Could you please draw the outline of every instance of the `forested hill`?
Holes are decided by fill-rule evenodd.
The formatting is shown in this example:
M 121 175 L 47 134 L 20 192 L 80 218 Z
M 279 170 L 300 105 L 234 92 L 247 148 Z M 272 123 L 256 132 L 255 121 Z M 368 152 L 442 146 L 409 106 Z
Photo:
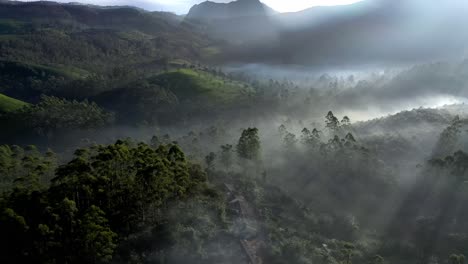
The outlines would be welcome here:
M 182 23 L 181 18 L 171 13 L 157 12 L 149 12 L 130 7 L 102 7 L 74 4 L 62 4 L 42 1 L 29 3 L 7 2 L 0 3 L 0 59 L 4 60 L 51 65 L 66 65 L 82 69 L 102 72 L 109 71 L 116 65 L 129 65 L 140 68 L 145 65 L 152 64 L 162 65 L 174 59 L 184 59 L 198 61 L 203 55 L 203 49 L 210 46 L 210 42 L 207 37 L 200 34 L 186 22 Z
M 136 28 L 150 32 L 163 32 L 168 30 L 170 26 L 177 25 L 181 18 L 176 15 L 171 13 L 159 12 L 150 12 L 133 7 L 125 6 L 114 6 L 108 7 L 89 5 L 74 3 L 64 4 L 50 1 L 24 2 L 8 2 L 0 2 L 0 14 L 3 19 L 15 19 L 25 21 L 35 21 L 50 22 L 56 20 L 75 24 L 75 26 L 81 25 L 106 27 L 115 28 Z
M 0 93 L 10 97 L 32 103 L 38 103 L 42 95 L 55 96 L 72 100 L 92 99 L 102 93 L 129 86 L 168 70 L 196 65 L 204 69 L 201 63 L 218 51 L 217 44 L 193 26 L 175 14 L 162 12 L 151 12 L 131 7 L 120 6 L 116 7 L 106 7 L 76 4 L 64 4 L 44 1 L 36 2 L 23 2 L 1 1 L 0 6 Z

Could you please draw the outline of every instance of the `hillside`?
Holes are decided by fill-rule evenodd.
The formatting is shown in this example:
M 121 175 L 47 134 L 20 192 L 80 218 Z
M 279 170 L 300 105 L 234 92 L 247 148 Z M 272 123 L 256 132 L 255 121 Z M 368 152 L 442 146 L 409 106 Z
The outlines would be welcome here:
M 145 31 L 149 33 L 161 32 L 165 32 L 178 26 L 180 20 L 175 14 L 160 12 L 150 12 L 132 7 L 125 6 L 105 7 L 75 3 L 64 4 L 50 1 L 37 1 L 35 2 L 12 2 L 0 3 L 0 16 L 5 19 L 17 20 L 36 24 L 40 23 L 44 25 L 60 21 L 62 25 L 67 25 L 75 27 L 93 27 L 133 29 L 137 28 Z
M 41 93 L 71 99 L 85 99 L 122 86 L 144 76 L 150 76 L 171 68 L 173 61 L 183 61 L 187 64 L 198 62 L 218 52 L 217 44 L 201 33 L 193 26 L 174 14 L 162 12 L 151 12 L 131 7 L 105 7 L 76 4 L 63 4 L 52 2 L 0 2 L 0 83 L 0 93 L 32 103 L 37 102 Z
M 7 96 L 0 94 L 0 113 L 3 112 L 9 112 L 17 110 L 28 104 L 24 102 Z
M 66 96 L 69 91 L 73 89 L 72 86 L 77 86 L 79 82 L 83 82 L 91 75 L 88 71 L 74 67 L 70 65 L 53 65 L 46 66 L 33 63 L 26 63 L 14 61 L 6 61 L 0 60 L 0 79 L 2 84 L 0 86 L 0 92 L 12 97 L 30 102 L 34 102 L 39 98 L 41 94 L 53 94 Z
M 129 7 L 121 7 L 107 8 L 76 4 L 63 4 L 42 2 L 12 2 L 0 3 L 0 60 L 15 61 L 45 65 L 65 65 L 95 72 L 108 74 L 114 70 L 110 65 L 131 66 L 136 70 L 148 65 L 161 68 L 169 61 L 174 59 L 197 60 L 204 56 L 203 49 L 209 47 L 213 44 L 208 37 L 201 34 L 188 23 L 183 22 L 180 16 L 163 12 L 151 12 Z
M 0 263 L 69 264 L 397 264 L 465 264 L 468 253 L 468 184 L 468 60 L 459 59 L 468 51 L 468 31 L 464 30 L 468 5 L 458 0 L 365 0 L 352 5 L 314 8 L 295 13 L 276 14 L 258 0 L 215 0 L 194 6 L 187 17 L 124 6 L 105 7 L 75 3 L 31 2 L 0 0 Z M 87 0 L 99 4 L 130 3 L 149 7 L 151 3 L 183 8 L 203 0 Z M 430 61 L 443 54 L 456 54 L 457 61 L 414 63 L 420 58 Z M 307 0 L 283 1 L 283 5 L 299 5 Z
M 189 117 L 210 115 L 212 117 L 233 109 L 239 109 L 251 102 L 249 99 L 255 95 L 254 89 L 248 84 L 230 79 L 222 73 L 205 69 L 187 68 L 182 68 L 161 73 L 143 80 L 136 81 L 114 90 L 104 92 L 93 99 L 100 104 L 117 113 L 120 121 L 126 123 L 167 123 L 176 122 Z
M 363 134 L 374 133 L 387 133 L 391 134 L 398 133 L 402 134 L 410 138 L 416 134 L 421 134 L 421 131 L 430 132 L 428 128 L 436 129 L 440 129 L 448 126 L 455 116 L 452 112 L 444 109 L 426 109 L 422 108 L 420 109 L 415 109 L 408 111 L 403 111 L 393 115 L 358 123 L 355 125 L 358 131 Z
M 218 73 L 199 70 L 187 69 L 181 69 L 164 73 L 154 77 L 149 80 L 150 82 L 158 84 L 170 90 L 181 100 L 192 100 L 195 98 L 201 100 L 206 100 L 220 105 L 227 104 L 236 103 L 243 99 L 245 99 L 254 94 L 253 88 L 247 84 L 231 80 L 223 75 Z

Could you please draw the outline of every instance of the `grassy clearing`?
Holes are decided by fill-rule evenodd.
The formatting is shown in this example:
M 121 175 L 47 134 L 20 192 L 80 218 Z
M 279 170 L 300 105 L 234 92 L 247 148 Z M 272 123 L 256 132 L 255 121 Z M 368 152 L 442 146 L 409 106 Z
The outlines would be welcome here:
M 0 94 L 0 112 L 8 112 L 15 111 L 27 105 L 29 105 L 28 104 L 22 101 Z

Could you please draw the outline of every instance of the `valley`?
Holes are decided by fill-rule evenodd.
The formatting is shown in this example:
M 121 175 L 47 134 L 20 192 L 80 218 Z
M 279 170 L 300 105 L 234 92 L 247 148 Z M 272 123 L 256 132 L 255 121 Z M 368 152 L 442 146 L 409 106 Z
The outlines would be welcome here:
M 276 10 L 257 0 L 191 2 L 186 15 L 127 6 L 73 3 L 0 1 L 0 263 L 179 264 L 348 264 L 359 263 L 382 264 L 463 264 L 468 251 L 467 179 L 468 175 L 468 61 L 466 54 L 468 35 L 462 30 L 468 9 L 462 1 L 366 0 L 346 5 L 320 6 L 289 13 Z

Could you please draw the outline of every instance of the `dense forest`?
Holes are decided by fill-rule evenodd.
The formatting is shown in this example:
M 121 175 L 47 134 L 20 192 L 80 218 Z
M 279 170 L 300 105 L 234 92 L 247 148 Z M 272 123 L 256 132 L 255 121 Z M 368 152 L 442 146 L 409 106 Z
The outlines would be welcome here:
M 96 263 L 305 264 L 391 264 L 433 264 L 440 263 L 463 264 L 468 253 L 468 216 L 465 206 L 468 202 L 468 108 L 464 103 L 468 93 L 468 61 L 463 59 L 426 63 L 375 71 L 326 71 L 274 65 L 245 65 L 229 64 L 233 43 L 213 33 L 207 22 L 164 12 L 151 12 L 132 7 L 105 7 L 76 4 L 0 1 L 0 263 Z

